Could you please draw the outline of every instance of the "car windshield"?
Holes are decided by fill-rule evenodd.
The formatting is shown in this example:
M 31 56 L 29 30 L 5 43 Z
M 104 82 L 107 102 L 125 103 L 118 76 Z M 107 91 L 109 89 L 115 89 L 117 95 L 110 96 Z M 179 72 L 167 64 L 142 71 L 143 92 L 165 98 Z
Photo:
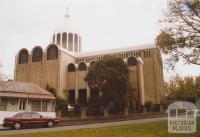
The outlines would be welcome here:
M 18 113 L 13 116 L 14 117 L 20 117 L 22 113 Z

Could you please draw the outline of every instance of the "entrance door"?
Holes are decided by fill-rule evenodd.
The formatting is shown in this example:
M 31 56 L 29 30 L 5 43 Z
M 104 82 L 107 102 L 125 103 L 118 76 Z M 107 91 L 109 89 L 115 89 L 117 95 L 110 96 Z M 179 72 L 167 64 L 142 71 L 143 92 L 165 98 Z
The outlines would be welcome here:
M 26 106 L 26 101 L 24 100 L 20 100 L 19 106 L 19 110 L 25 110 Z

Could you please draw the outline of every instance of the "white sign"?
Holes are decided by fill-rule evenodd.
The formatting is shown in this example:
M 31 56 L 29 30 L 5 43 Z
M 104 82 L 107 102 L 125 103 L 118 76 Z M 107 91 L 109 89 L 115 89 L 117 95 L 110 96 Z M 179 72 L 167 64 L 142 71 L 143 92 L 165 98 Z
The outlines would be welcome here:
M 196 132 L 196 115 L 198 111 L 197 111 L 196 107 L 193 103 L 181 101 L 179 102 L 175 102 L 169 105 L 168 108 L 167 112 L 168 114 L 168 132 L 173 133 L 192 133 Z

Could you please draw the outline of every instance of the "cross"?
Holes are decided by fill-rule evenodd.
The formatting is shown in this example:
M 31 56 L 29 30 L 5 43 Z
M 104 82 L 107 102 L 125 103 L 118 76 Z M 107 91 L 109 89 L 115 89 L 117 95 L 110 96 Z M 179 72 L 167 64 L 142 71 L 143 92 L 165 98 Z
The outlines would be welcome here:
M 69 13 L 69 9 L 67 5 L 66 10 L 67 8 L 67 15 L 66 13 L 65 17 L 67 20 L 70 16 Z

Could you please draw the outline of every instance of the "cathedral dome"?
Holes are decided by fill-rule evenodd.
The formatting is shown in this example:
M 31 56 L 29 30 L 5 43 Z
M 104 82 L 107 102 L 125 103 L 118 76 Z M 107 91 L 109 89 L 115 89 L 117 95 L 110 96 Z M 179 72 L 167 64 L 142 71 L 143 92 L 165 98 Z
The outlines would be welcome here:
M 67 13 L 66 18 L 65 23 L 64 23 L 56 28 L 54 31 L 52 39 L 52 43 L 57 44 L 59 46 L 60 46 L 65 49 L 72 52 L 80 52 L 81 50 L 81 37 L 78 32 L 79 32 L 78 30 L 72 23 L 69 19 L 69 15 Z
M 71 33 L 69 32 L 74 33 L 79 33 L 78 28 L 77 30 L 77 26 L 76 28 L 69 20 L 67 22 L 62 24 L 55 29 L 53 33 L 55 34 L 60 33 L 66 32 L 67 33 Z

